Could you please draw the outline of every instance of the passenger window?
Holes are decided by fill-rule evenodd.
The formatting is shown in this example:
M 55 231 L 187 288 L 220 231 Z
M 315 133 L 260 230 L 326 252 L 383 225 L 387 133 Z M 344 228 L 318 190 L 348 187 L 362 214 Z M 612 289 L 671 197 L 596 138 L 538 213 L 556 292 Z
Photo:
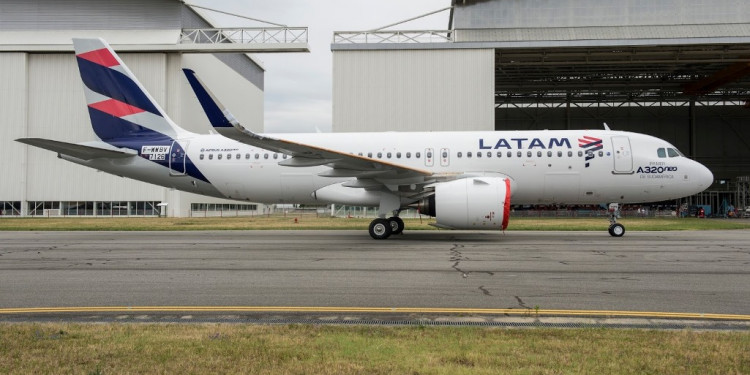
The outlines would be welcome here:
M 490 158 L 491 158 L 492 154 L 492 152 L 488 151 L 487 153 L 487 157 Z
M 537 157 L 542 157 L 542 152 L 540 151 L 537 152 Z
M 557 155 L 558 157 L 562 157 L 563 156 L 563 152 L 562 151 L 558 151 Z
M 236 158 L 237 160 L 241 159 L 241 154 L 237 153 L 239 154 L 236 154 Z
M 427 152 L 426 155 L 427 158 L 432 158 L 432 152 Z
M 660 148 L 658 149 L 657 150 L 657 154 L 659 158 L 666 158 L 666 152 L 664 148 Z
M 547 154 L 548 157 L 552 157 L 553 155 L 552 151 L 548 151 Z
M 363 156 L 363 154 L 364 153 L 360 152 L 356 155 L 361 156 Z
M 409 159 L 407 158 L 411 158 L 411 153 L 409 152 L 406 153 L 406 158 Z
M 255 155 L 255 159 L 259 159 L 260 156 L 257 152 Z
M 598 153 L 598 156 L 602 157 L 604 153 L 602 153 L 604 152 L 600 150 Z
M 387 153 L 387 157 L 389 160 L 392 156 L 392 153 L 390 152 Z
M 680 155 L 677 150 L 670 148 L 667 149 L 667 150 L 669 158 L 676 157 L 680 156 Z
M 287 159 L 288 155 L 287 154 L 283 154 L 282 157 L 283 159 Z
M 209 160 L 212 160 L 213 158 L 213 154 L 209 154 L 208 157 Z
M 528 158 L 532 157 L 532 151 L 527 151 L 527 157 L 530 157 Z
M 218 160 L 221 160 L 222 158 L 222 154 L 218 154 L 217 157 Z
M 583 151 L 578 151 L 578 156 L 581 157 L 583 156 Z
M 268 159 L 269 155 L 270 154 L 266 153 L 264 155 L 264 159 Z
M 415 153 L 415 158 L 419 159 L 421 157 L 421 153 L 420 152 L 416 152 L 418 153 Z
M 477 152 L 477 158 L 481 158 L 482 157 L 482 153 L 481 152 Z
M 467 152 L 467 157 L 470 158 L 472 157 L 472 152 Z
M 522 157 L 522 152 L 520 151 L 517 152 L 517 157 Z
M 278 159 L 278 154 L 276 153 L 273 154 L 273 159 Z
M 232 159 L 232 155 L 231 154 L 227 154 L 227 160 L 231 160 Z
M 511 151 L 507 151 L 507 156 L 508 158 L 512 157 L 512 153 Z
M 382 158 L 382 153 L 380 152 L 377 153 L 377 158 Z
M 396 154 L 396 158 L 400 159 L 402 155 L 401 152 L 397 152 Z
M 442 152 L 442 157 L 445 158 L 449 157 L 448 156 L 448 153 L 445 151 Z
M 462 152 L 457 152 L 457 157 L 460 158 L 462 157 Z
M 202 160 L 204 159 L 204 154 L 200 154 L 199 159 Z
M 572 151 L 568 151 L 568 157 L 573 157 L 573 152 Z
M 497 154 L 496 154 L 498 158 L 501 158 L 502 156 L 502 152 L 500 151 L 498 151 Z
M 245 154 L 245 159 L 249 160 L 250 158 L 250 154 L 248 153 Z

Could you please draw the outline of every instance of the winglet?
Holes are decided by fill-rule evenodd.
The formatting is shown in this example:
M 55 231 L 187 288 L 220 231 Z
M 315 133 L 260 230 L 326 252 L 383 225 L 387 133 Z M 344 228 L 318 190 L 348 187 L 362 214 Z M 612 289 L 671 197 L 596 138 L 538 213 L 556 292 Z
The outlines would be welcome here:
M 200 80 L 194 71 L 190 69 L 183 69 L 184 73 L 212 126 L 218 130 L 221 128 L 233 128 L 235 124 L 239 124 L 235 117 L 226 109 Z

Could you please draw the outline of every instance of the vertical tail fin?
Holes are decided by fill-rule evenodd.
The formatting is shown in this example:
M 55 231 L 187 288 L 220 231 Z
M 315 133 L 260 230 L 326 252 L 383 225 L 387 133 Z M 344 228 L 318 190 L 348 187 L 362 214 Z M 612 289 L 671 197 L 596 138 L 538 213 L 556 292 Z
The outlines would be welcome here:
M 175 139 L 183 130 L 168 118 L 167 114 L 150 95 L 119 57 L 103 39 L 73 39 L 76 57 L 83 84 L 92 126 L 98 137 L 105 141 L 126 139 L 134 137 L 159 138 L 167 137 Z

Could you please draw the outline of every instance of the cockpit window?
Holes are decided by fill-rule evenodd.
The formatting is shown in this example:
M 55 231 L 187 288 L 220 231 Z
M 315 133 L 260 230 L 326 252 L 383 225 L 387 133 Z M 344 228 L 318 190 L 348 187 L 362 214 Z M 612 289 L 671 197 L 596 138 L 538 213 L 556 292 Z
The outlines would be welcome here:
M 681 156 L 680 152 L 677 150 L 672 148 L 668 148 L 667 151 L 670 158 L 674 157 L 678 157 Z
M 666 153 L 665 148 L 660 148 L 657 150 L 657 154 L 659 158 L 666 158 Z

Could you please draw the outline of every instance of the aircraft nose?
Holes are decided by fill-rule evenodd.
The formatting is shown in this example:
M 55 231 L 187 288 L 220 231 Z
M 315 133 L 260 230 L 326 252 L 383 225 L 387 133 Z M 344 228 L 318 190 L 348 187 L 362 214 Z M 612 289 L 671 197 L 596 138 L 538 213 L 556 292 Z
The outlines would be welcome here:
M 695 161 L 696 167 L 696 176 L 695 180 L 698 184 L 698 186 L 702 191 L 708 188 L 713 183 L 714 179 L 712 172 L 708 168 L 701 164 Z

